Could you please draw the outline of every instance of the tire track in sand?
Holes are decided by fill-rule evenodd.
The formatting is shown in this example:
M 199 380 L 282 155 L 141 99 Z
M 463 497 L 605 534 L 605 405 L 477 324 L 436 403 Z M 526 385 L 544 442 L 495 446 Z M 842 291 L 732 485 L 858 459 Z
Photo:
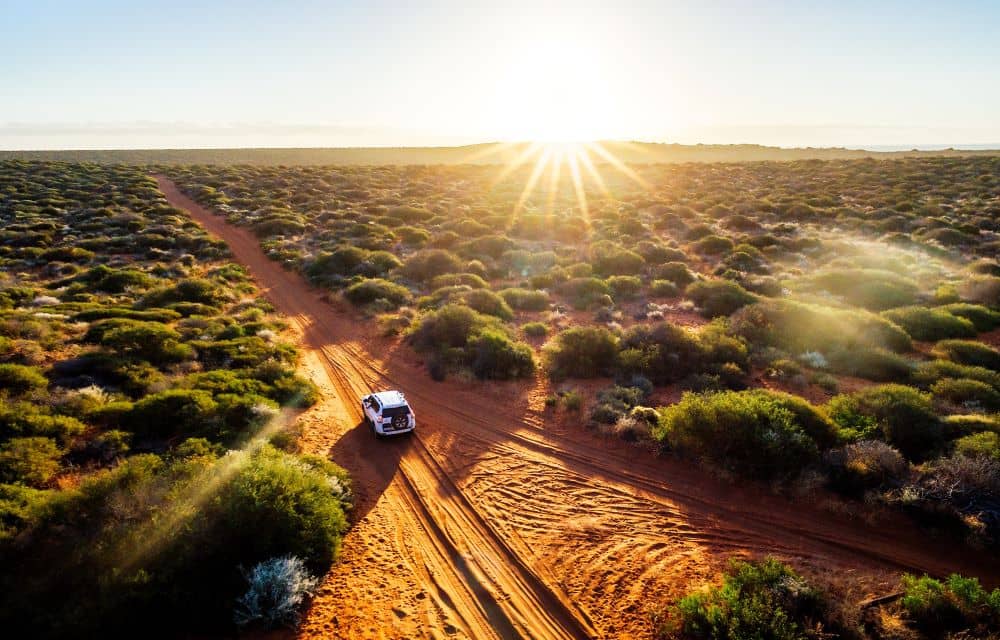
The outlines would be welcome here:
M 380 511 L 363 530 L 393 527 L 400 558 L 408 565 L 407 579 L 377 585 L 380 589 L 417 588 L 414 600 L 430 592 L 433 608 L 424 612 L 428 627 L 407 631 L 408 625 L 373 626 L 347 631 L 325 626 L 325 631 L 352 638 L 357 633 L 374 637 L 463 633 L 470 638 L 533 638 L 544 639 L 587 638 L 597 636 L 584 615 L 576 609 L 565 594 L 551 590 L 504 542 L 472 507 L 417 438 L 401 455 L 395 473 L 384 464 L 360 465 L 350 469 L 361 486 L 378 486 L 387 473 L 392 475 L 372 511 Z M 170 203 L 188 211 L 207 230 L 227 242 L 236 260 L 246 266 L 267 298 L 288 318 L 307 348 L 316 353 L 331 386 L 334 395 L 332 412 L 341 429 L 357 430 L 362 417 L 354 401 L 370 388 L 357 376 L 351 376 L 344 364 L 351 356 L 338 351 L 338 334 L 323 324 L 322 317 L 331 311 L 298 275 L 287 272 L 264 255 L 256 238 L 244 229 L 230 225 L 188 198 L 167 178 L 155 176 Z M 385 457 L 383 451 L 372 451 L 373 457 Z M 384 531 L 374 539 L 384 544 Z M 398 594 L 400 602 L 407 600 L 407 594 Z M 396 572 L 403 571 L 401 564 L 395 565 Z

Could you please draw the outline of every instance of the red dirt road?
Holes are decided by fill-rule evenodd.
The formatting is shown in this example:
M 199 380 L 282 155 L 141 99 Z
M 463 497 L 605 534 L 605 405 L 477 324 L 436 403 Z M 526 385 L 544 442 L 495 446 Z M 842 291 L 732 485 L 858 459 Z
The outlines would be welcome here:
M 164 177 L 156 178 L 169 201 L 228 243 L 236 260 L 247 267 L 265 295 L 290 321 L 304 352 L 303 369 L 322 389 L 324 401 L 302 417 L 304 446 L 312 452 L 330 456 L 353 474 L 358 495 L 357 522 L 345 539 L 342 558 L 328 573 L 298 633 L 302 638 L 644 638 L 653 634 L 648 611 L 713 578 L 730 556 L 771 554 L 787 560 L 808 574 L 857 586 L 856 598 L 889 592 L 900 570 L 945 574 L 957 570 L 996 585 L 1000 576 L 1000 561 L 949 542 L 934 543 L 904 520 L 888 515 L 875 527 L 853 512 L 840 514 L 752 489 L 726 485 L 683 463 L 657 459 L 637 448 L 605 441 L 578 426 L 554 423 L 543 405 L 548 386 L 542 377 L 526 383 L 433 382 L 398 340 L 379 337 L 368 320 L 324 301 L 301 277 L 266 258 L 253 234 L 196 204 Z M 404 389 L 419 419 L 415 436 L 377 442 L 361 422 L 358 398 L 370 388 Z

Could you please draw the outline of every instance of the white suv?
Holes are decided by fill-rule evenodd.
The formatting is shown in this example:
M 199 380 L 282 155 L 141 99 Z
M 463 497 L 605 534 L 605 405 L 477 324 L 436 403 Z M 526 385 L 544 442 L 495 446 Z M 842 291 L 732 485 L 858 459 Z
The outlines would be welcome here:
M 376 435 L 392 435 L 411 432 L 415 429 L 415 416 L 401 391 L 381 391 L 361 398 L 361 406 L 365 419 Z

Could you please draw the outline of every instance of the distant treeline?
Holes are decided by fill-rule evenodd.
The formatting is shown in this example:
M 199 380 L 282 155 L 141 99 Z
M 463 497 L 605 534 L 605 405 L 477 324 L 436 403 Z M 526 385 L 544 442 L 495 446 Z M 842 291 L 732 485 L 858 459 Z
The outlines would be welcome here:
M 458 147 L 281 148 L 205 149 L 87 150 L 0 151 L 0 160 L 11 159 L 134 164 L 353 165 L 460 164 L 502 164 L 512 162 L 521 155 L 528 143 L 497 144 L 485 143 Z M 946 156 L 1000 155 L 1000 150 L 972 150 L 896 151 L 884 152 L 835 148 L 783 148 L 749 144 L 725 145 L 690 145 L 634 142 L 604 142 L 603 147 L 617 159 L 629 163 L 782 161 L 816 159 L 897 158 L 907 156 L 937 157 Z

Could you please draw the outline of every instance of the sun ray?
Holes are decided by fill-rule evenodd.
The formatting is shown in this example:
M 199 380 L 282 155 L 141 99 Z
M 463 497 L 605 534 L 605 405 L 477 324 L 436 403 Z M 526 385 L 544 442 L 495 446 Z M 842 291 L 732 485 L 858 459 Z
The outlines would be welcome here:
M 608 151 L 599 143 L 594 142 L 585 144 L 588 149 L 592 150 L 612 166 L 647 190 L 651 190 L 651 185 L 647 182 L 632 169 Z
M 569 154 L 569 159 L 568 159 L 571 177 L 576 195 L 585 224 L 589 227 L 590 223 L 589 211 L 587 201 L 586 194 L 581 177 L 579 166 L 581 151 L 578 149 Z
M 522 193 L 513 211 L 514 218 L 516 218 L 534 190 L 535 186 L 541 177 L 552 153 L 552 149 L 545 149 L 538 158 Z
M 580 158 L 583 165 L 588 174 L 598 187 L 604 196 L 610 198 L 612 194 L 600 174 L 595 167 L 586 147 L 581 150 Z
M 480 149 L 473 152 L 460 160 L 459 164 L 471 163 L 500 154 L 514 146 L 514 142 L 498 142 L 493 144 L 487 145 Z
M 513 160 L 506 164 L 501 171 L 491 183 L 491 188 L 494 187 L 519 168 L 528 162 L 541 151 L 542 145 L 536 142 L 528 144 L 526 148 Z
M 558 193 L 562 166 L 566 155 L 566 151 L 562 149 L 554 150 L 549 179 L 549 191 L 546 203 L 546 207 L 545 211 L 546 215 L 550 215 L 554 212 L 556 200 Z

